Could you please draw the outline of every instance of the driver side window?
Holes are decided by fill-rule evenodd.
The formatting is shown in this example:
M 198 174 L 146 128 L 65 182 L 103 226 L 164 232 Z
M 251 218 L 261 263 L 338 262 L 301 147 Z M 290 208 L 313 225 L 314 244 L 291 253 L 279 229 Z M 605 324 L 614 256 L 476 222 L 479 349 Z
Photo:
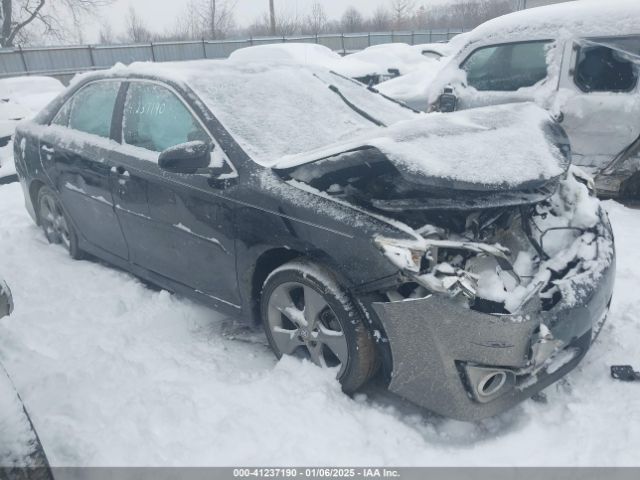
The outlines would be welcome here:
M 547 77 L 547 62 L 546 58 L 548 49 L 549 41 L 526 42 L 505 44 L 483 47 L 476 50 L 462 63 L 461 68 L 466 71 L 468 84 L 478 90 L 483 91 L 515 91 L 524 87 L 529 87 L 534 85 Z
M 178 97 L 168 89 L 159 85 L 143 82 L 132 82 L 128 89 L 125 103 L 123 121 L 123 137 L 124 143 L 160 153 L 168 148 L 187 142 L 196 141 L 210 142 L 210 137 L 190 111 Z

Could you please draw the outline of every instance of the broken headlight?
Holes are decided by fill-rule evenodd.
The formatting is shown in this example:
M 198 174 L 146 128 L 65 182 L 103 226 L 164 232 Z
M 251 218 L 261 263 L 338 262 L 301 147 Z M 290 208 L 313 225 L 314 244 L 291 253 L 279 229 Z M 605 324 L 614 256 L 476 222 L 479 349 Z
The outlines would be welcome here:
M 425 247 L 416 243 L 415 241 L 406 241 L 398 239 L 391 239 L 383 237 L 377 237 L 374 241 L 377 246 L 381 249 L 383 253 L 394 265 L 403 270 L 415 273 L 419 273 L 421 269 L 422 261 L 426 252 Z

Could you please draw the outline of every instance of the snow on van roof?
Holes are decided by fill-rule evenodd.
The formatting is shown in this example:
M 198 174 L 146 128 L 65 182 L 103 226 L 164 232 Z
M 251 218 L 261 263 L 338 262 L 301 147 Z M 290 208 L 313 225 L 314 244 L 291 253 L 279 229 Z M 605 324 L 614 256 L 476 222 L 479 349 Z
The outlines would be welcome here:
M 551 39 L 560 38 L 614 36 L 640 34 L 640 1 L 636 0 L 578 0 L 564 3 L 534 8 L 505 15 L 488 21 L 475 28 L 469 35 L 468 39 L 469 43 L 488 40 L 493 41 L 503 39 L 511 41 L 519 39 Z

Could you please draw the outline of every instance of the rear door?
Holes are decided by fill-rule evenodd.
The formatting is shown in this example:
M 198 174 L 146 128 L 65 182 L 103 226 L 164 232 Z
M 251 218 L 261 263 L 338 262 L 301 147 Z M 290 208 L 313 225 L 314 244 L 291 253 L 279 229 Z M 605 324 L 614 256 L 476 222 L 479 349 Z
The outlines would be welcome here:
M 84 86 L 66 102 L 40 138 L 40 151 L 42 163 L 50 177 L 54 182 L 63 206 L 84 239 L 95 247 L 124 259 L 128 258 L 128 249 L 114 209 L 110 183 L 112 150 L 117 145 L 111 138 L 112 123 L 114 110 L 121 85 L 120 81 L 97 81 Z
M 160 152 L 170 147 L 194 140 L 200 140 L 214 145 L 213 161 L 231 165 L 197 115 L 176 91 L 163 84 L 142 80 L 129 82 L 122 110 L 122 147 L 117 155 L 112 180 L 116 211 L 123 227 L 130 250 L 130 260 L 140 266 L 189 287 L 218 301 L 235 306 L 239 305 L 235 267 L 235 248 L 232 204 L 225 199 L 225 185 L 207 171 L 191 175 L 170 173 L 160 169 L 157 163 Z
M 640 60 L 640 35 L 627 37 L 597 38 L 586 40 L 579 40 L 569 46 L 571 50 L 567 55 L 570 59 L 563 68 L 561 86 L 567 93 L 558 99 L 563 118 L 562 125 L 568 133 L 572 144 L 573 160 L 575 164 L 591 168 L 595 172 L 606 166 L 621 152 L 640 136 L 640 89 L 638 80 Z

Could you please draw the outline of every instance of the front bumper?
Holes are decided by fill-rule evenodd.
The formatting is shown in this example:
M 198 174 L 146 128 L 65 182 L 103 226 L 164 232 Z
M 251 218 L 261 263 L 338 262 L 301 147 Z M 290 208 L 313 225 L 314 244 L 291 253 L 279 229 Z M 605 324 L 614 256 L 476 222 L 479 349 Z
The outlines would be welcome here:
M 381 302 L 371 304 L 385 330 L 390 347 L 393 365 L 389 390 L 415 403 L 439 414 L 461 420 L 472 421 L 495 415 L 532 396 L 563 376 L 577 365 L 590 347 L 592 335 L 600 326 L 606 316 L 612 295 L 615 273 L 615 253 L 605 261 L 596 280 L 589 286 L 581 285 L 576 290 L 577 296 L 570 301 L 562 301 L 547 311 L 509 315 L 494 315 L 481 313 L 456 304 L 446 297 L 439 295 L 396 302 Z M 499 370 L 507 372 L 510 379 L 498 393 L 481 399 L 471 377 L 484 370 Z M 545 356 L 539 354 L 549 342 L 562 348 Z

